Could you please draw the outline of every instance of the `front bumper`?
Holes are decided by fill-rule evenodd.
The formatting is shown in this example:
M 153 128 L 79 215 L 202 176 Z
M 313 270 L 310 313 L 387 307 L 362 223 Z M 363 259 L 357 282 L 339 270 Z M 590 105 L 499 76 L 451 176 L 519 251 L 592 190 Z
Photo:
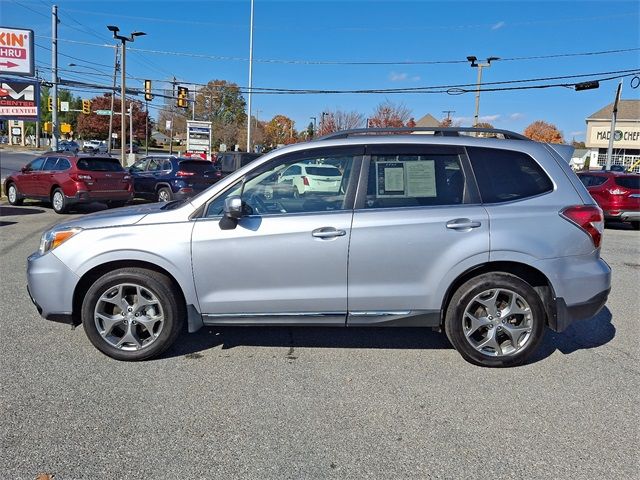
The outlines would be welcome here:
M 32 301 L 43 318 L 53 321 L 72 324 L 76 323 L 73 318 L 73 293 L 78 282 L 79 278 L 60 261 L 51 251 L 43 255 L 36 253 L 27 258 L 27 290 Z

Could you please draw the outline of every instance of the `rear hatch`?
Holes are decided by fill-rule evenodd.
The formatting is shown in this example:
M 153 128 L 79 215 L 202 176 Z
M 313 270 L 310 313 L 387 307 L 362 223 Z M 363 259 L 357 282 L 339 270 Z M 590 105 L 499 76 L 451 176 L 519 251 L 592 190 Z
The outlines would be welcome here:
M 78 179 L 85 182 L 89 191 L 93 192 L 124 191 L 129 190 L 130 178 L 129 173 L 125 171 L 117 159 L 106 157 L 89 157 L 78 159 L 77 163 L 78 173 Z
M 176 176 L 181 178 L 187 182 L 189 187 L 196 191 L 202 191 L 218 181 L 221 177 L 221 173 L 219 169 L 214 166 L 212 162 L 205 160 L 183 160 L 179 162 L 179 167 Z
M 340 171 L 337 168 L 328 166 L 308 166 L 305 168 L 309 184 L 311 188 L 320 191 L 326 191 L 333 192 L 338 191 L 342 179 Z

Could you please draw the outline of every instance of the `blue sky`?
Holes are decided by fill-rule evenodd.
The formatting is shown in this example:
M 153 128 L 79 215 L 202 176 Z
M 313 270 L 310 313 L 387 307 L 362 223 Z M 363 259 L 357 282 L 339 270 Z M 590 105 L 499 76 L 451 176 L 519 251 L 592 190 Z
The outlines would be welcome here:
M 467 56 L 513 58 L 640 48 L 640 1 L 589 1 L 413 1 L 294 1 L 255 0 L 253 87 L 332 90 L 409 88 L 439 85 L 475 84 L 477 71 L 464 62 Z M 4 26 L 32 28 L 36 36 L 36 63 L 46 78 L 50 78 L 51 52 L 51 5 L 58 4 L 61 23 L 59 27 L 59 77 L 108 84 L 113 62 L 113 40 L 105 25 L 116 24 L 126 34 L 137 29 L 148 33 L 128 46 L 165 53 L 138 52 L 128 49 L 127 72 L 130 86 L 142 87 L 142 78 L 154 79 L 154 87 L 174 75 L 183 82 L 205 83 L 215 78 L 248 86 L 249 27 L 250 1 L 91 1 L 1 0 L 1 22 Z M 584 139 L 585 117 L 612 101 L 618 81 L 602 82 L 599 89 L 579 92 L 566 88 L 481 93 L 480 116 L 497 127 L 520 131 L 537 119 L 555 123 L 568 139 Z M 379 103 L 388 100 L 405 105 L 417 120 L 428 112 L 440 119 L 448 109 L 467 126 L 472 120 L 476 101 L 473 92 L 460 95 L 439 94 L 349 94 L 275 95 L 253 94 L 253 114 L 265 121 L 280 113 L 289 116 L 300 130 L 324 110 L 355 110 L 368 117 Z M 616 54 L 521 60 L 499 60 L 483 71 L 483 83 L 634 69 L 640 70 L 640 50 Z M 347 65 L 343 62 L 416 62 L 461 60 L 461 63 L 421 64 Z M 632 89 L 630 76 L 623 84 L 623 99 L 640 98 L 640 88 Z M 312 62 L 336 62 L 344 64 L 316 64 Z M 88 99 L 92 94 L 76 92 Z

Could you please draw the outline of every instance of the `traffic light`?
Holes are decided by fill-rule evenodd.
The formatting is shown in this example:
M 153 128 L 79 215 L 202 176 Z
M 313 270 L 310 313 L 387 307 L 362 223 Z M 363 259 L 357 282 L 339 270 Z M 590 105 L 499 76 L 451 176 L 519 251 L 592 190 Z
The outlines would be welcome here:
M 48 111 L 51 112 L 53 111 L 53 99 L 52 97 L 48 97 Z
M 153 98 L 152 89 L 152 81 L 150 80 L 145 80 L 144 83 L 144 95 L 145 101 L 152 101 L 154 97 Z
M 91 112 L 91 101 L 89 100 L 83 99 L 82 102 L 82 113 L 85 114 L 90 114 Z
M 177 106 L 181 108 L 188 108 L 188 88 L 186 87 L 178 87 L 178 93 Z

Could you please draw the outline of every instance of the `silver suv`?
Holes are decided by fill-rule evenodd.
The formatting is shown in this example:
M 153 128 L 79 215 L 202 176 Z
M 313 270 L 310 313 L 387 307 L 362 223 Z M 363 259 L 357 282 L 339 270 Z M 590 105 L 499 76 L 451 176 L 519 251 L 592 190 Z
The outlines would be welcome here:
M 514 133 L 499 130 L 467 132 L 472 129 L 434 129 L 421 135 L 367 130 L 340 132 L 318 140 L 278 149 L 249 164 L 192 199 L 100 212 L 60 224 L 43 234 L 39 250 L 28 258 L 28 287 L 33 301 L 44 319 L 82 325 L 90 341 L 105 354 L 119 360 L 143 360 L 157 355 L 169 347 L 187 324 L 190 333 L 209 325 L 420 326 L 445 331 L 452 344 L 468 362 L 491 367 L 520 365 L 539 345 L 546 326 L 560 332 L 576 320 L 592 317 L 605 305 L 610 287 L 611 268 L 599 257 L 604 222 L 602 213 L 574 173 L 559 146 L 536 143 Z M 299 192 L 281 175 L 291 164 L 331 165 L 340 171 L 338 187 Z

